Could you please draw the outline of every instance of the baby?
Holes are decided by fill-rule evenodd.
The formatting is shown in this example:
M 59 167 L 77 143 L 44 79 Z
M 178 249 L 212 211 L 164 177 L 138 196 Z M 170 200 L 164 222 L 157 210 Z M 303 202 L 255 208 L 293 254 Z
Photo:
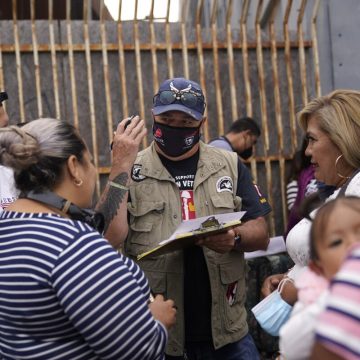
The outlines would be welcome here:
M 350 248 L 356 243 L 360 242 L 360 198 L 351 196 L 337 198 L 324 204 L 317 212 L 311 228 L 310 239 L 310 256 L 309 269 L 302 276 L 297 283 L 299 290 L 299 298 L 294 307 L 291 317 L 280 331 L 280 358 L 289 360 L 309 359 L 314 341 L 314 333 L 317 319 L 325 306 L 327 295 L 327 285 L 340 268 Z

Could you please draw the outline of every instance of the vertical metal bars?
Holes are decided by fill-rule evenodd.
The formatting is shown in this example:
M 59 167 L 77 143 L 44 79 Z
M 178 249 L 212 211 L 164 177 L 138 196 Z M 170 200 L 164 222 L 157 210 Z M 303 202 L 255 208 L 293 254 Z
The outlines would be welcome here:
M 91 0 L 85 0 L 81 6 L 83 17 L 81 21 L 71 20 L 80 14 L 74 2 L 67 0 L 65 21 L 54 20 L 63 18 L 58 1 L 48 0 L 48 20 L 36 20 L 37 15 L 44 17 L 35 0 L 30 0 L 24 5 L 12 0 L 12 22 L 0 23 L 4 28 L 9 27 L 13 38 L 12 43 L 6 44 L 1 33 L 0 52 L 0 88 L 9 91 L 10 101 L 18 94 L 14 112 L 20 116 L 21 121 L 27 121 L 25 112 L 43 115 L 49 91 L 55 100 L 53 112 L 57 118 L 67 115 L 82 132 L 87 130 L 99 175 L 109 173 L 110 163 L 100 168 L 99 159 L 106 162 L 109 158 L 108 149 L 101 147 L 97 137 L 102 124 L 106 124 L 106 139 L 112 137 L 114 114 L 120 113 L 125 118 L 134 107 L 142 118 L 151 118 L 149 93 L 154 94 L 165 77 L 183 76 L 199 82 L 204 92 L 208 106 L 206 112 L 208 119 L 204 128 L 204 140 L 209 141 L 210 130 L 223 135 L 226 126 L 241 115 L 261 119 L 263 149 L 259 149 L 250 162 L 254 181 L 265 184 L 267 196 L 274 209 L 270 222 L 271 233 L 282 231 L 284 226 L 279 226 L 279 219 L 286 223 L 285 175 L 287 162 L 298 148 L 298 127 L 294 113 L 308 101 L 308 93 L 321 94 L 317 33 L 317 21 L 321 0 L 307 1 L 280 0 L 276 1 L 235 0 L 179 0 L 181 12 L 179 24 L 173 24 L 171 11 L 176 0 L 151 0 L 149 14 L 143 14 L 140 1 L 135 0 L 135 10 L 128 22 L 129 2 L 119 0 L 118 20 L 108 21 L 104 0 L 99 0 L 96 7 Z M 104 94 L 106 111 L 96 108 L 96 94 Z M 113 54 L 118 55 L 117 76 L 111 73 Z M 167 14 L 161 18 L 156 17 L 156 6 L 163 6 Z M 45 44 L 40 31 L 48 24 L 49 38 Z M 307 64 L 312 61 L 314 71 L 307 73 Z M 121 95 L 119 99 L 112 98 L 119 88 Z M 10 75 L 16 71 L 16 81 L 10 81 Z M 142 144 L 144 148 L 151 138 L 150 134 Z M 65 88 L 67 75 L 70 79 L 69 89 Z M 98 178 L 96 191 L 99 195 L 100 183 Z M 31 98 L 34 92 L 37 101 L 30 102 Z M 86 85 L 77 82 L 85 77 Z M 100 40 L 94 40 L 99 29 Z M 20 22 L 26 15 L 30 21 Z M 84 94 L 77 93 L 88 86 Z M 81 59 L 86 65 L 80 66 Z M 90 14 L 95 18 L 90 22 Z M 30 62 L 30 73 L 27 67 Z
M 199 65 L 199 69 L 200 85 L 203 91 L 205 98 L 207 98 L 206 84 L 205 79 L 205 69 L 203 49 L 202 32 L 201 22 L 201 18 L 203 6 L 203 0 L 199 0 L 196 13 L 196 36 L 197 52 Z M 205 141 L 209 141 L 209 133 L 208 122 L 206 122 L 204 126 L 204 133 Z
M 40 70 L 39 63 L 38 46 L 36 29 L 35 20 L 35 0 L 31 0 L 30 2 L 31 16 L 31 28 L 33 47 L 33 53 L 35 73 L 36 96 L 37 98 L 38 116 L 39 118 L 43 117 L 42 101 L 41 94 L 41 89 Z
M 217 42 L 217 22 L 218 2 L 217 0 L 213 0 L 213 4 L 211 16 L 211 36 L 212 40 L 213 60 L 214 75 L 215 85 L 216 103 L 217 107 L 217 115 L 218 131 L 220 134 L 224 134 L 224 121 L 222 101 L 221 95 L 222 89 L 219 72 L 219 59 Z
M 256 38 L 256 51 L 258 71 L 259 84 L 260 106 L 261 112 L 263 133 L 264 149 L 265 160 L 266 180 L 267 190 L 269 202 L 273 204 L 272 189 L 272 181 L 271 164 L 268 155 L 269 145 L 268 118 L 266 100 L 265 75 L 262 41 L 260 20 L 262 13 L 263 0 L 259 0 L 256 12 L 255 24 Z M 270 218 L 270 225 L 271 233 L 274 233 L 274 218 Z
M 284 139 L 283 130 L 282 111 L 280 89 L 279 73 L 278 68 L 278 57 L 276 43 L 277 42 L 276 35 L 275 20 L 275 16 L 276 4 L 272 10 L 270 17 L 269 26 L 269 30 L 271 50 L 271 60 L 273 77 L 274 89 L 275 116 L 278 139 L 278 152 L 279 160 L 280 182 L 281 202 L 282 206 L 283 218 L 287 220 L 287 212 L 286 199 L 285 186 L 286 188 L 285 179 L 285 170 L 284 147 Z
M 155 94 L 159 87 L 158 72 L 158 66 L 156 50 L 156 39 L 154 21 L 154 0 L 151 0 L 150 21 L 149 19 L 150 40 L 151 56 L 152 62 L 153 84 L 153 93 Z
M 320 76 L 319 61 L 318 48 L 317 33 L 317 29 L 316 24 L 318 9 L 319 11 L 320 0 L 316 0 L 313 10 L 313 13 L 311 21 L 311 37 L 313 45 L 313 56 L 314 70 L 315 82 L 316 96 L 321 96 L 321 89 Z
M 55 44 L 54 24 L 53 19 L 53 0 L 49 0 L 48 4 L 49 10 L 48 17 L 49 15 L 49 35 L 50 39 L 51 59 L 52 67 L 53 85 L 54 89 L 55 109 L 55 115 L 57 119 L 61 118 L 60 104 L 59 95 L 58 76 L 57 69 L 57 62 Z
M 307 80 L 306 61 L 304 44 L 303 23 L 305 8 L 307 0 L 302 0 L 298 16 L 297 23 L 297 32 L 299 44 L 299 57 L 300 73 L 301 85 L 302 105 L 305 106 L 308 101 Z
M 188 7 L 189 3 L 187 2 L 190 0 L 182 0 L 181 17 L 181 29 L 182 49 L 183 73 L 185 78 L 189 78 L 189 72 L 188 53 L 188 44 L 186 34 L 186 22 Z
M 122 108 L 123 116 L 127 118 L 129 114 L 128 107 L 128 100 L 126 84 L 126 80 L 125 75 L 126 77 L 125 55 L 123 41 L 123 28 L 121 19 L 122 9 L 122 0 L 119 0 L 119 8 L 117 25 L 118 47 L 119 64 L 119 68 L 122 98 Z
M 247 27 L 247 23 L 249 8 L 249 0 L 243 0 L 241 15 L 240 24 L 241 47 L 242 53 L 243 63 L 243 67 L 244 85 L 245 91 L 246 111 L 248 116 L 252 117 L 253 115 L 252 102 L 252 98 L 250 82 L 249 62 L 248 55 Z
M 70 72 L 71 94 L 72 107 L 73 113 L 73 121 L 75 128 L 79 128 L 78 106 L 77 97 L 77 91 L 75 73 L 75 68 L 73 48 L 72 35 L 72 31 L 70 7 L 70 0 L 66 0 L 66 29 L 68 49 L 69 68 Z
M 92 140 L 94 165 L 97 167 L 99 166 L 99 152 L 97 140 L 96 124 L 93 83 L 92 66 L 90 47 L 89 22 L 88 13 L 89 15 L 89 0 L 84 0 L 83 7 L 83 15 L 84 19 L 83 24 L 83 28 L 85 47 L 85 52 L 86 64 L 88 83 L 88 90 L 89 104 L 90 116 L 91 136 Z M 97 178 L 96 187 L 97 195 L 100 196 L 100 181 L 98 176 Z
M 26 120 L 25 117 L 24 100 L 23 93 L 23 85 L 21 67 L 20 45 L 19 40 L 19 32 L 17 18 L 17 0 L 12 0 L 12 14 L 13 20 L 14 42 L 15 47 L 16 67 L 18 87 L 19 109 L 21 122 L 24 122 Z
M 244 87 L 245 93 L 246 115 L 250 117 L 253 117 L 252 97 L 250 78 L 249 57 L 248 47 L 247 32 L 247 22 L 250 4 L 250 0 L 243 0 L 241 12 L 240 23 L 240 36 L 243 66 Z M 254 157 L 251 160 L 251 171 L 255 182 L 258 182 L 256 161 Z
M 168 0 L 167 3 L 166 16 L 165 27 L 166 47 L 167 58 L 168 70 L 168 76 L 169 78 L 173 78 L 174 76 L 173 63 L 173 56 L 171 42 L 171 36 L 169 19 L 170 11 L 170 1 L 172 0 Z
M 236 79 L 235 75 L 234 56 L 233 48 L 232 33 L 232 29 L 231 22 L 232 14 L 233 0 L 229 0 L 227 9 L 226 18 L 226 39 L 228 59 L 229 69 L 230 94 L 231 100 L 231 112 L 233 121 L 238 118 L 238 107 L 237 103 L 236 84 L 235 86 Z
M 144 96 L 142 76 L 141 61 L 140 43 L 139 32 L 139 25 L 137 17 L 138 5 L 138 0 L 135 1 L 134 24 L 134 33 L 135 55 L 136 70 L 137 78 L 137 85 L 138 89 L 139 103 L 140 117 L 145 120 L 145 115 Z M 143 141 L 143 146 L 146 147 L 147 145 L 147 140 L 145 137 Z
M 283 21 L 283 32 L 285 48 L 284 50 L 285 58 L 286 73 L 287 81 L 288 105 L 290 124 L 290 130 L 292 149 L 292 153 L 296 152 L 297 146 L 296 126 L 295 111 L 295 103 L 293 86 L 293 82 L 292 65 L 291 56 L 290 39 L 289 28 L 288 24 L 292 5 L 292 0 L 288 0 L 287 3 Z
M 107 49 L 106 46 L 107 42 L 106 33 L 106 29 L 104 19 L 104 0 L 100 0 L 100 30 L 102 50 L 103 73 L 104 77 L 105 96 L 106 104 L 107 123 L 108 129 L 108 137 L 110 143 L 113 135 L 113 123 L 112 114 L 111 95 L 109 77 L 109 69 Z

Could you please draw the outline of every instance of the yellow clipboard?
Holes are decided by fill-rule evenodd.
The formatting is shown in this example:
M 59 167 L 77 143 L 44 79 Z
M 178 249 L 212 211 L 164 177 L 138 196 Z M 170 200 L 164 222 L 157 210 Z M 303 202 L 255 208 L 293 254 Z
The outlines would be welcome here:
M 180 250 L 190 246 L 194 245 L 196 240 L 202 237 L 216 234 L 217 233 L 225 232 L 231 228 L 235 227 L 241 224 L 241 218 L 246 212 L 237 212 L 228 214 L 214 215 L 197 219 L 195 223 L 191 220 L 181 224 L 186 225 L 177 229 L 170 238 L 159 243 L 159 245 L 137 256 L 137 260 L 140 260 L 148 256 L 159 256 L 174 251 Z M 197 226 L 193 230 L 181 232 L 182 228 L 188 229 L 191 224 L 192 221 Z

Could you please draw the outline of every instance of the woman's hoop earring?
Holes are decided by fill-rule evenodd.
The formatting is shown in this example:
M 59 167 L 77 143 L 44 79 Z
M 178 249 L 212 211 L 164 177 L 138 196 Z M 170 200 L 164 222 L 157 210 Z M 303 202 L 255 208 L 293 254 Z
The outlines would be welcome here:
M 341 178 L 345 179 L 349 179 L 351 177 L 349 176 L 345 176 L 340 173 L 337 168 L 337 166 L 339 161 L 343 156 L 343 154 L 342 154 L 338 156 L 335 161 L 335 168 L 337 175 Z
M 83 180 L 81 179 L 74 179 L 74 184 L 79 187 L 83 185 Z

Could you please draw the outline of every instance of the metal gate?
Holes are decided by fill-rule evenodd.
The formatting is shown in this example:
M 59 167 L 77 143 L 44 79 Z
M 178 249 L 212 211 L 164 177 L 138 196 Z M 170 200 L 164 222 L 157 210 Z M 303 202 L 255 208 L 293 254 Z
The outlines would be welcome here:
M 119 120 L 135 112 L 145 119 L 149 130 L 152 124 L 151 110 L 153 95 L 162 81 L 172 76 L 185 76 L 200 83 L 205 92 L 207 100 L 207 121 L 204 132 L 204 141 L 223 133 L 230 123 L 238 117 L 247 115 L 256 118 L 262 126 L 263 134 L 257 145 L 256 154 L 249 163 L 254 178 L 266 194 L 273 208 L 269 221 L 272 235 L 282 233 L 287 219 L 285 192 L 286 164 L 298 146 L 301 136 L 296 123 L 295 114 L 312 97 L 321 94 L 317 45 L 316 22 L 320 1 L 294 0 L 163 0 L 166 15 L 158 19 L 153 14 L 159 0 L 145 0 L 150 9 L 146 19 L 138 19 L 139 6 L 146 6 L 144 1 L 134 0 L 134 15 L 132 20 L 123 20 L 122 13 L 130 0 L 119 1 L 119 20 L 113 20 L 103 0 L 92 1 L 48 0 L 2 0 L 0 7 L 0 88 L 8 91 L 10 97 L 7 110 L 12 123 L 43 117 L 54 117 L 74 123 L 85 137 L 92 152 L 99 174 L 97 189 L 99 195 L 111 162 L 109 148 L 114 127 Z M 174 1 L 178 2 L 178 21 L 170 22 L 170 8 Z M 143 146 L 151 141 L 150 133 Z

